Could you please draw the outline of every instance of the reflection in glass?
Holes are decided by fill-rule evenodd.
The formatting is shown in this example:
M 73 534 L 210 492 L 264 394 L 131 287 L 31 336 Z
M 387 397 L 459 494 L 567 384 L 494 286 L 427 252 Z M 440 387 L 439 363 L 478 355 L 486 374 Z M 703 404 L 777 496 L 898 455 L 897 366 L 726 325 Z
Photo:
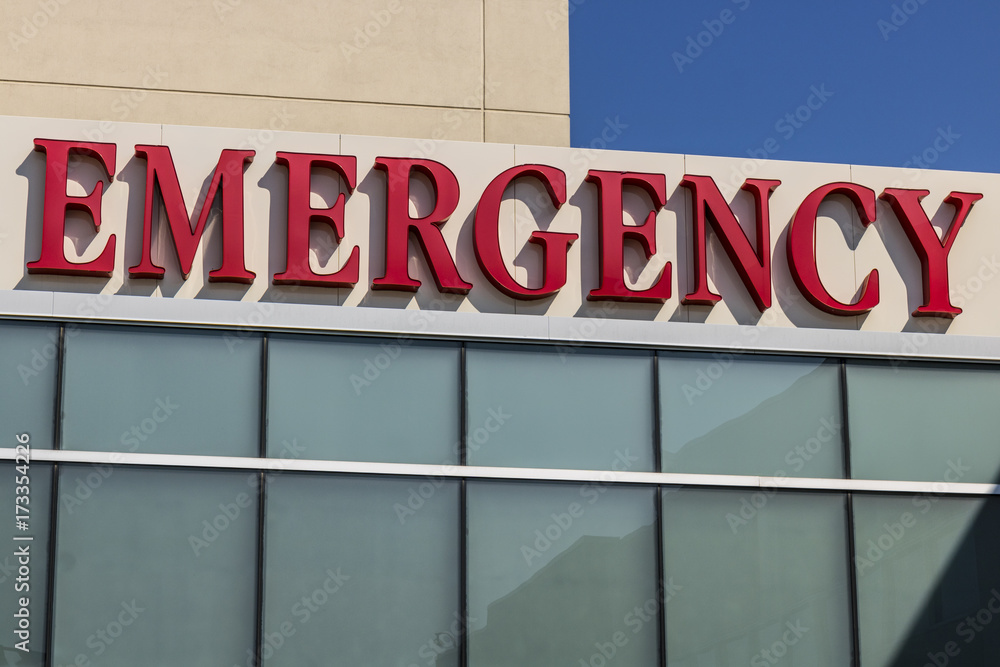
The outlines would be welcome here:
M 214 667 L 245 664 L 248 650 L 254 647 L 258 516 L 255 474 L 127 468 L 104 466 L 60 466 L 53 648 L 55 665 L 90 664 L 114 667 L 135 667 L 139 665 L 184 665 L 188 667 Z
M 460 348 L 456 345 L 421 343 L 402 338 L 374 340 L 319 337 L 273 337 L 269 339 L 268 428 L 268 454 L 273 457 L 282 457 L 289 443 L 296 443 L 305 458 L 340 460 L 437 464 L 457 462 L 457 443 L 459 439 L 460 373 Z
M 265 667 L 341 664 L 346 665 L 430 665 L 434 667 L 458 667 L 456 645 L 464 630 L 459 612 L 459 482 L 420 479 L 356 478 L 337 476 L 277 474 L 268 476 L 267 490 L 265 636 L 283 644 L 269 656 L 265 649 Z
M 66 340 L 63 447 L 67 449 L 176 454 L 203 454 L 237 456 L 257 456 L 259 449 L 259 413 L 261 341 L 260 337 L 178 330 L 147 330 L 110 328 L 82 329 Z
M 751 490 L 708 490 L 682 489 L 663 495 L 665 580 L 681 588 L 666 608 L 666 642 L 669 667 L 699 667 L 703 665 L 775 665 L 773 658 L 790 667 L 849 667 L 851 663 L 851 633 L 845 498 L 834 494 L 755 492 Z
M 469 465 L 652 471 L 652 354 L 567 347 L 522 346 L 518 348 L 495 346 L 469 346 L 467 350 L 468 393 L 468 459 Z
M 0 424 L 12 430 L 5 435 L 12 436 L 14 432 L 30 434 L 32 447 L 37 449 L 53 448 L 56 383 L 58 361 L 59 327 L 53 326 L 1 323 L 0 328 Z
M 658 664 L 658 603 L 656 566 L 655 497 L 653 489 L 615 488 L 599 484 L 572 485 L 469 482 L 468 489 L 469 614 L 470 618 L 469 658 L 471 667 L 549 667 L 556 665 L 596 664 L 604 660 L 621 667 L 642 667 Z
M 0 464 L 0 506 L 3 510 L 3 520 L 0 524 L 0 634 L 0 664 L 21 667 L 41 667 L 45 665 L 44 653 L 47 618 L 47 574 L 49 550 L 52 468 L 46 464 L 29 462 L 26 472 L 22 464 L 15 466 L 14 461 L 5 461 Z M 28 637 L 14 634 L 24 613 L 20 604 L 21 598 L 27 598 Z M 21 574 L 20 552 L 27 549 L 28 574 Z M 17 496 L 26 496 L 29 501 L 19 503 L 27 512 L 14 510 Z M 26 530 L 19 529 L 16 518 L 26 522 Z M 4 435 L 13 440 L 13 433 Z M 19 648 L 20 642 L 28 642 Z
M 930 494 L 918 496 L 854 496 L 859 617 L 862 662 L 865 667 L 908 667 L 927 663 L 955 665 L 994 666 L 1000 653 L 1000 554 L 1000 503 L 997 499 L 947 498 Z
M 851 363 L 847 370 L 853 478 L 993 483 L 1000 480 L 1000 412 L 997 408 L 996 390 L 1000 372 L 979 366 L 898 364 L 886 365 Z
M 661 353 L 659 373 L 662 422 L 662 459 L 664 472 L 809 477 L 843 477 L 842 417 L 838 366 L 822 359 L 797 359 L 728 354 L 690 355 Z

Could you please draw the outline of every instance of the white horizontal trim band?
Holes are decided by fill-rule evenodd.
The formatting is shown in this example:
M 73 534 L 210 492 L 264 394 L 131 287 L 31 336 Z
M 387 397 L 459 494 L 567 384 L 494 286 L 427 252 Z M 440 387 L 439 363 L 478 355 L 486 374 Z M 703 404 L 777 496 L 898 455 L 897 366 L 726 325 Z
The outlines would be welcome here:
M 970 361 L 1000 361 L 1000 338 L 983 336 L 750 326 L 637 320 L 415 310 L 327 305 L 235 301 L 12 290 L 0 290 L 0 317 L 85 323 L 189 326 L 234 329 L 241 331 L 269 331 L 456 338 L 464 340 L 546 342 L 573 346 L 592 345 L 697 349 L 737 352 L 834 355 L 860 357 Z
M 642 472 L 464 466 L 236 457 L 31 449 L 31 461 L 108 465 L 153 466 L 281 472 L 285 471 L 479 479 L 553 481 L 592 483 L 747 488 L 829 491 L 879 492 L 948 495 L 1000 495 L 1000 485 L 992 484 L 784 477 Z M 0 448 L 0 460 L 12 460 L 16 457 L 14 448 Z

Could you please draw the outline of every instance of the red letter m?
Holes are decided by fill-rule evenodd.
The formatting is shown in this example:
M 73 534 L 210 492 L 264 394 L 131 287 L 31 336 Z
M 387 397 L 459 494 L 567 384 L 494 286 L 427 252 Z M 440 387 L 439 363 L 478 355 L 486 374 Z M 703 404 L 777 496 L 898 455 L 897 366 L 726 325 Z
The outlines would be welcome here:
M 216 194 L 221 190 L 222 202 L 222 265 L 208 274 L 208 281 L 251 283 L 256 275 L 245 268 L 244 249 L 243 167 L 252 161 L 255 152 L 251 150 L 223 150 L 212 178 L 193 231 L 169 148 L 165 146 L 136 145 L 135 156 L 147 160 L 147 166 L 143 228 L 142 260 L 128 270 L 131 277 L 163 279 L 164 268 L 153 263 L 151 256 L 154 192 L 158 185 L 177 256 L 184 280 L 188 278 Z

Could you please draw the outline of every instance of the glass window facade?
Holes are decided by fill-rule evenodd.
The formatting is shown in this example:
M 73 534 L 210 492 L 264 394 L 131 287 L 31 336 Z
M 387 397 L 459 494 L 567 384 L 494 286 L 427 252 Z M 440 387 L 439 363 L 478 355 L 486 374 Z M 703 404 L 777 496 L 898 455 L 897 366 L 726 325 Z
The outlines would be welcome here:
M 418 343 L 409 338 L 380 340 L 274 337 L 268 342 L 268 456 L 280 458 L 294 450 L 299 458 L 436 464 L 458 462 L 460 394 L 460 349 L 459 345 Z
M 296 667 L 303 665 L 343 664 L 404 665 L 423 663 L 431 654 L 439 665 L 458 665 L 457 646 L 462 633 L 460 583 L 459 482 L 442 482 L 417 510 L 410 507 L 413 495 L 421 499 L 419 482 L 411 479 L 335 477 L 284 473 L 268 475 L 267 493 L 265 606 L 264 611 L 264 665 Z
M 876 364 L 853 363 L 847 364 L 847 385 L 851 422 L 852 464 L 854 477 L 872 479 L 996 483 L 1000 480 L 1000 448 L 997 435 L 1000 431 L 1000 413 L 993 398 L 1000 378 L 1000 369 L 958 364 L 908 364 L 896 362 Z M 961 467 L 961 477 L 957 478 L 956 467 Z
M 469 483 L 468 511 L 469 515 L 469 664 L 478 667 L 523 666 L 536 667 L 612 658 L 615 664 L 638 667 L 657 662 L 658 635 L 655 623 L 638 634 L 630 623 L 634 610 L 657 598 L 655 497 L 651 489 L 611 488 L 598 484 L 570 485 L 508 483 Z
M 0 646 L 8 665 L 368 665 L 460 667 L 546 665 L 770 665 L 906 666 L 933 663 L 992 666 L 1000 652 L 1000 573 L 996 556 L 1000 511 L 992 487 L 949 487 L 951 483 L 993 482 L 998 465 L 989 390 L 997 369 L 987 364 L 866 362 L 838 358 L 599 348 L 205 330 L 0 322 L 4 424 L 11 434 L 29 432 L 42 460 L 31 462 L 31 650 L 15 649 L 14 549 L 0 553 Z M 0 463 L 0 501 L 12 508 L 21 485 L 11 456 Z M 915 496 L 868 479 L 926 482 L 927 493 Z M 17 369 L 35 357 L 49 360 L 25 384 Z M 18 530 L 8 518 L 0 534 L 12 546 Z M 121 452 L 141 455 L 126 465 Z
M 36 448 L 53 448 L 55 438 L 56 392 L 60 350 L 60 326 L 0 322 L 0 423 L 31 434 L 32 446 Z
M 875 667 L 926 664 L 984 665 L 995 664 L 1000 653 L 1000 561 L 996 557 L 1000 544 L 1000 502 L 996 499 L 945 497 L 930 493 L 914 496 L 888 496 L 858 495 L 854 499 L 860 638 L 862 665 Z
M 241 664 L 246 650 L 254 646 L 254 623 L 257 516 L 258 495 L 242 473 L 157 470 L 103 466 L 61 466 L 53 622 L 53 658 L 57 664 L 80 664 L 80 656 L 103 665 L 145 665 L 153 655 L 161 664 L 203 666 Z
M 581 348 L 545 346 L 468 346 L 467 353 L 468 399 L 468 461 L 470 465 L 609 470 L 614 465 L 636 471 L 653 471 L 653 457 L 649 445 L 653 431 L 652 382 L 652 354 L 639 352 L 598 351 Z
M 846 498 L 840 495 L 688 489 L 678 489 L 664 495 L 664 551 L 667 580 L 682 588 L 667 607 L 666 627 L 667 664 L 672 667 L 773 664 L 776 659 L 785 664 L 819 667 L 851 665 L 850 565 L 847 561 Z
M 820 358 L 795 359 L 717 353 L 709 355 L 661 355 L 659 359 L 663 471 L 670 472 L 838 478 L 843 475 L 843 426 L 838 365 Z
M 234 456 L 257 456 L 259 452 L 261 338 L 235 338 L 218 332 L 145 330 L 124 328 L 82 328 L 67 336 L 66 345 L 63 415 L 63 449 L 176 454 L 204 454 Z M 115 410 L 106 409 L 110 402 Z

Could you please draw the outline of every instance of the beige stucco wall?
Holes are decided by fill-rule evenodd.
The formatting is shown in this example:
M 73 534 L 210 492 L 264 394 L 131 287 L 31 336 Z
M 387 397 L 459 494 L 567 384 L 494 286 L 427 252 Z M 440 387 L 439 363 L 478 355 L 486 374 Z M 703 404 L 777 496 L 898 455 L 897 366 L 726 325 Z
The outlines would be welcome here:
M 179 0 L 159 4 L 144 0 L 111 0 L 95 4 L 80 0 L 4 0 L 0 15 L 0 115 L 179 124 L 555 145 L 569 144 L 569 80 L 567 0 Z

